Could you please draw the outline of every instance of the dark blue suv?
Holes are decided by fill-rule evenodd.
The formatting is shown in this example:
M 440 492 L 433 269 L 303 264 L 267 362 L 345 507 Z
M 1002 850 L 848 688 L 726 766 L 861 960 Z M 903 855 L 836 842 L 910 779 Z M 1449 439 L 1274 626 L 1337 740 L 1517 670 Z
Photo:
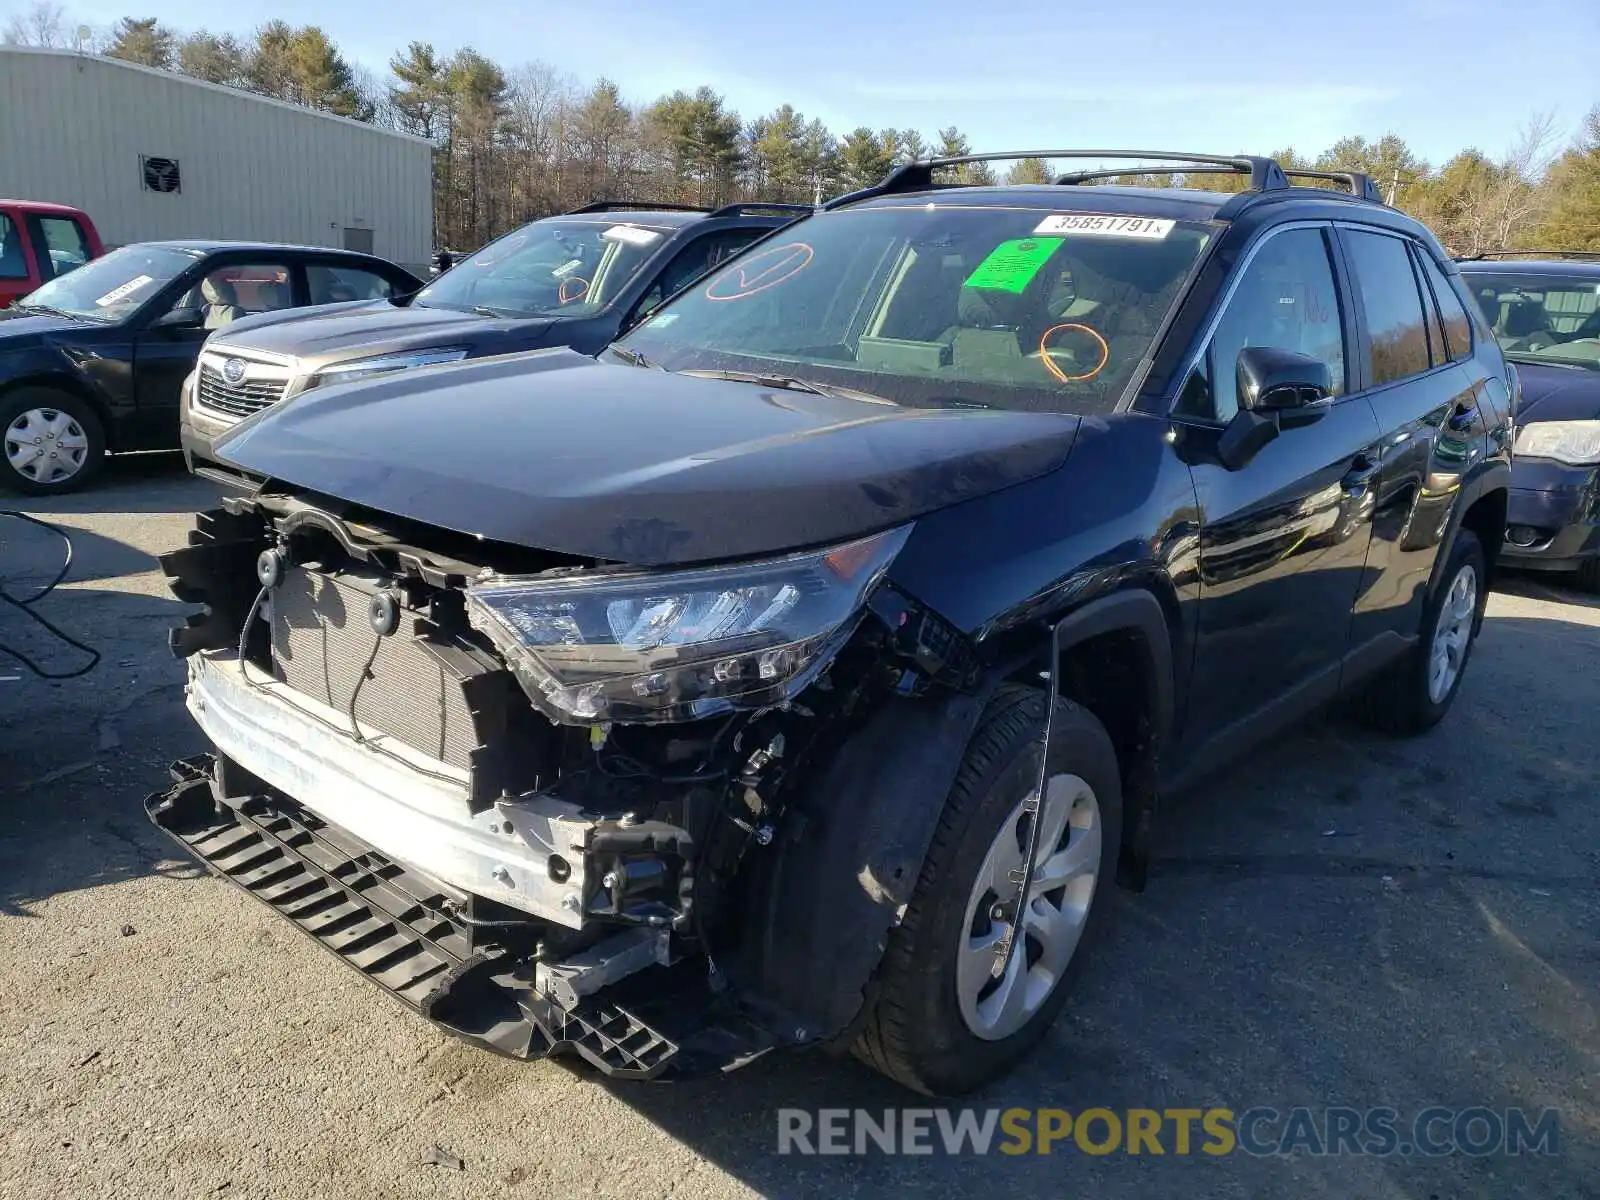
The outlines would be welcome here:
M 207 608 L 173 636 L 188 665 L 188 704 L 214 752 L 177 765 L 175 787 L 147 801 L 151 817 L 200 858 L 433 1020 L 476 1042 L 519 1057 L 573 1052 L 621 1078 L 724 1069 L 779 1047 L 834 1043 L 924 1093 L 963 1093 L 1005 1073 L 1047 1032 L 1099 926 L 1114 876 L 1140 887 L 1158 802 L 1342 695 L 1384 729 L 1416 733 L 1440 722 L 1460 690 L 1505 532 L 1512 435 L 1510 370 L 1450 261 L 1423 225 L 1377 201 L 1365 176 L 1316 177 L 1350 190 L 1301 187 L 1272 159 L 1137 153 L 1133 160 L 1244 175 L 1241 194 L 1095 184 L 1137 168 L 1072 172 L 1050 186 L 961 186 L 948 172 L 997 155 L 917 162 L 784 228 L 679 293 L 597 357 L 554 348 L 319 388 L 244 422 L 215 445 L 220 475 L 241 485 L 163 564 L 179 597 Z M 1100 160 L 1110 152 L 1067 150 L 1040 158 Z
M 1460 273 L 1521 381 L 1521 400 L 1517 412 L 1516 460 L 1509 502 L 1505 563 L 1522 568 L 1574 572 L 1581 587 L 1600 594 L 1600 254 L 1506 251 L 1460 263 Z

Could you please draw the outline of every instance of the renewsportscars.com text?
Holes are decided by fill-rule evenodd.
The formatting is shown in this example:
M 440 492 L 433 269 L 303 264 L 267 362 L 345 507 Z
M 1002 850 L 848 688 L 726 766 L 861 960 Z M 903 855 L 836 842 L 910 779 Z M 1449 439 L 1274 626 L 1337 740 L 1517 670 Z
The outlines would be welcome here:
M 777 1152 L 783 1155 L 985 1155 L 995 1153 L 1012 1156 L 1060 1153 L 1199 1156 L 1424 1156 L 1559 1155 L 1559 1118 L 1555 1110 L 1429 1107 L 1407 1116 L 1392 1108 L 1312 1107 L 1235 1109 L 1217 1106 L 1206 1108 L 1127 1109 L 939 1109 L 778 1109 Z

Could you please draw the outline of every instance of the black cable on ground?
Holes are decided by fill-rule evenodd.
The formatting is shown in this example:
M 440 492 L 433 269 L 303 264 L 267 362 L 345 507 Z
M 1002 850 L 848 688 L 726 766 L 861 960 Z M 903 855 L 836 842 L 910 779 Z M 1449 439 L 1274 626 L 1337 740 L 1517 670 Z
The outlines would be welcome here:
M 86 674 L 98 664 L 101 658 L 99 651 L 72 637 L 48 620 L 32 610 L 31 606 L 50 594 L 66 578 L 73 561 L 73 547 L 70 534 L 63 528 L 19 510 L 0 510 L 0 516 L 15 517 L 50 531 L 61 537 L 64 547 L 64 562 L 48 584 L 26 599 L 15 598 L 0 586 L 0 601 L 12 606 L 68 645 L 90 655 L 90 661 L 77 669 L 65 672 L 54 672 L 44 669 L 23 653 L 4 643 L 0 643 L 0 653 L 15 659 L 39 678 L 53 681 L 75 678 Z

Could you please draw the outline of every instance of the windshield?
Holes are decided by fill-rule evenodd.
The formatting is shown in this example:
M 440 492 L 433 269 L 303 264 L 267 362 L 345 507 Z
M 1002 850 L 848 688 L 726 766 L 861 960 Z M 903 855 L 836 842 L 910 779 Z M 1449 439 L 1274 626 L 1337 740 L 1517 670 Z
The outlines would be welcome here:
M 619 349 L 668 370 L 751 372 L 855 389 L 897 404 L 922 407 L 967 406 L 1078 413 L 1109 410 L 1150 344 L 1209 236 L 1204 226 L 1169 219 L 1049 212 L 1036 208 L 918 205 L 843 210 L 811 218 L 774 237 L 672 302 L 618 344 Z
M 511 316 L 582 316 L 595 312 L 614 299 L 639 272 L 669 230 L 605 218 L 599 219 L 554 219 L 535 222 L 498 240 L 441 276 L 417 294 L 416 305 L 449 308 Z
M 1600 370 L 1600 279 L 1593 274 L 1518 273 L 1471 270 L 1461 274 L 1503 349 L 1513 361 L 1573 365 Z
M 92 320 L 115 321 L 126 318 L 197 260 L 190 252 L 160 246 L 133 245 L 111 252 L 41 286 L 15 307 L 23 309 L 48 308 Z

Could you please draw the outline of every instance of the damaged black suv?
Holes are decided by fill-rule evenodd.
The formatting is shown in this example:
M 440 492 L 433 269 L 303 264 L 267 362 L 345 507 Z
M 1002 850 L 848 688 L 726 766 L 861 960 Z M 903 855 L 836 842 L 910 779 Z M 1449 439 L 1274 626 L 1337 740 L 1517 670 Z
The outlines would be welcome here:
M 1273 160 L 1140 152 L 1127 160 L 1249 176 L 1236 195 L 1106 183 L 1132 168 L 1079 170 L 1050 185 L 995 188 L 946 183 L 954 159 L 914 163 L 776 234 L 672 302 L 596 359 L 559 349 L 320 389 L 240 423 L 215 449 L 239 485 L 163 563 L 179 598 L 204 606 L 173 639 L 188 664 L 188 704 L 215 753 L 176 765 L 176 785 L 149 801 L 150 815 L 198 856 L 435 1022 L 472 1041 L 517 1057 L 574 1052 L 611 1075 L 640 1078 L 726 1068 L 786 1045 L 843 1046 L 904 1085 L 938 1095 L 972 1090 L 1012 1068 L 1058 1014 L 1114 879 L 1142 887 L 1158 795 L 1168 795 L 1319 705 L 1346 694 L 1385 729 L 1419 732 L 1441 719 L 1460 688 L 1505 527 L 1514 380 L 1436 240 L 1353 175 L 1295 185 Z M 1048 151 L 1037 158 L 1104 160 L 1110 152 Z

